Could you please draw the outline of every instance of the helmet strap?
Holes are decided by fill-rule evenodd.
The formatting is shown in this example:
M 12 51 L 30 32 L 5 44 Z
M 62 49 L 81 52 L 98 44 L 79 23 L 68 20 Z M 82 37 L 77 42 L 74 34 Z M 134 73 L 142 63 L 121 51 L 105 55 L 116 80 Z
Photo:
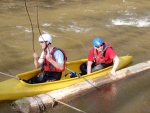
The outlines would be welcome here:
M 45 41 L 46 45 L 46 47 L 44 49 L 45 52 L 46 50 L 49 44 L 50 45 L 52 43 L 48 43 L 48 45 Z

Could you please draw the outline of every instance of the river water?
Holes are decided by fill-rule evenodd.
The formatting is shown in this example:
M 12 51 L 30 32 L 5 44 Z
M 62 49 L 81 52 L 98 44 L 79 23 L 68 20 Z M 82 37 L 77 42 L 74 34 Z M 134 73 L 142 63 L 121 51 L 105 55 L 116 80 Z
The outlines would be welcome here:
M 6 73 L 15 76 L 16 74 L 35 69 L 33 62 L 33 52 L 34 48 L 39 55 L 42 50 L 38 42 L 39 31 L 37 21 L 39 24 L 39 28 L 42 33 L 50 33 L 53 37 L 53 46 L 59 47 L 65 50 L 68 57 L 68 61 L 79 59 L 86 58 L 89 51 L 92 46 L 92 40 L 96 37 L 102 37 L 103 40 L 111 44 L 118 55 L 121 56 L 129 54 L 133 56 L 133 60 L 132 65 L 149 60 L 150 56 L 150 50 L 149 52 L 150 43 L 149 39 L 150 33 L 150 12 L 149 0 L 79 0 L 45 0 L 41 1 L 27 0 L 27 7 L 32 22 L 34 33 L 34 39 L 33 36 L 32 29 L 26 9 L 24 0 L 1 0 L 0 5 L 0 54 L 0 72 Z M 133 77 L 116 83 L 104 86 L 99 90 L 85 95 L 69 102 L 68 103 L 89 113 L 126 113 L 124 112 L 133 113 L 150 113 L 150 93 L 150 72 L 148 71 L 137 74 L 137 77 Z M 46 112 L 63 113 L 70 112 L 74 113 L 78 112 L 64 106 L 60 106 Z M 9 113 L 14 111 L 9 110 L 9 102 L 0 102 L 0 113 Z M 0 81 L 11 78 L 5 75 L 0 75 Z M 113 92 L 108 91 L 108 89 Z

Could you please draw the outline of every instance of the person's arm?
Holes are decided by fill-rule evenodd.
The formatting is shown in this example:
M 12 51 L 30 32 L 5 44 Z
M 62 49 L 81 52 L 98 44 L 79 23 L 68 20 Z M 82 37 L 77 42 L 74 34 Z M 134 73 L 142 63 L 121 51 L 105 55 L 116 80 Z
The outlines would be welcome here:
M 33 54 L 34 60 L 34 64 L 36 68 L 42 67 L 41 66 L 43 62 L 42 60 L 39 60 L 39 58 L 37 54 L 37 53 L 34 52 Z
M 87 63 L 87 74 L 90 74 L 91 73 L 92 63 L 93 62 L 89 61 Z
M 113 60 L 114 64 L 113 65 L 112 71 L 111 69 L 110 74 L 115 75 L 116 75 L 116 70 L 118 66 L 120 61 L 118 56 L 116 55 Z
M 55 62 L 55 60 L 53 60 L 51 54 L 47 54 L 46 57 L 47 60 L 56 68 L 62 70 L 64 69 L 64 58 L 63 60 L 64 57 L 62 51 L 61 54 L 59 50 L 58 53 L 56 50 L 57 54 L 56 52 L 57 56 L 56 54 L 57 58 Z M 57 62 L 56 63 L 57 60 L 59 61 Z M 63 61 L 63 62 L 62 63 L 62 61 Z M 60 62 L 61 62 L 61 63 L 60 64 Z
M 92 66 L 94 54 L 94 48 L 92 48 L 89 52 L 88 56 L 87 69 L 87 74 L 91 73 L 92 69 Z
M 54 67 L 58 69 L 63 70 L 64 66 L 63 64 L 59 63 L 58 63 L 51 58 L 46 59 L 50 62 L 51 62 L 51 63 Z

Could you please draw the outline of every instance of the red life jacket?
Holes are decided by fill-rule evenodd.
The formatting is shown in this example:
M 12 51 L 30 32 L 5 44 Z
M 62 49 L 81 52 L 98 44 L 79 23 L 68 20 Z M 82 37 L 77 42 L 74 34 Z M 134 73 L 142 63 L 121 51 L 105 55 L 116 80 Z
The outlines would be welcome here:
M 65 69 L 65 67 L 67 59 L 66 55 L 64 51 L 58 48 L 56 48 L 54 47 L 50 54 L 52 55 L 52 58 L 55 62 L 56 60 L 54 56 L 54 52 L 55 54 L 56 50 L 59 50 L 63 53 L 64 57 L 64 66 L 63 70 L 61 70 L 55 67 L 47 60 L 46 61 L 46 56 L 47 52 L 45 50 L 44 53 L 44 64 L 43 62 L 44 71 L 51 72 L 63 72 Z
M 93 59 L 95 63 L 96 61 L 96 65 L 100 64 L 101 63 L 109 64 L 112 63 L 113 60 L 105 57 L 105 53 L 108 48 L 112 48 L 109 44 L 105 43 L 104 42 L 103 49 L 101 52 L 97 52 L 95 48 L 94 51 L 94 58 Z

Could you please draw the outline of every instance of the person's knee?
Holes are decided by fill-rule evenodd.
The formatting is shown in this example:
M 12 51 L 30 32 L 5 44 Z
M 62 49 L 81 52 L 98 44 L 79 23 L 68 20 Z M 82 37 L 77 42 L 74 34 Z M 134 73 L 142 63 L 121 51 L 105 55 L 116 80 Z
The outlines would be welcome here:
M 92 68 L 92 72 L 97 71 L 104 68 L 100 63 L 99 65 L 95 66 Z
M 81 63 L 80 69 L 83 74 L 87 74 L 87 62 L 86 62 L 82 64 Z

